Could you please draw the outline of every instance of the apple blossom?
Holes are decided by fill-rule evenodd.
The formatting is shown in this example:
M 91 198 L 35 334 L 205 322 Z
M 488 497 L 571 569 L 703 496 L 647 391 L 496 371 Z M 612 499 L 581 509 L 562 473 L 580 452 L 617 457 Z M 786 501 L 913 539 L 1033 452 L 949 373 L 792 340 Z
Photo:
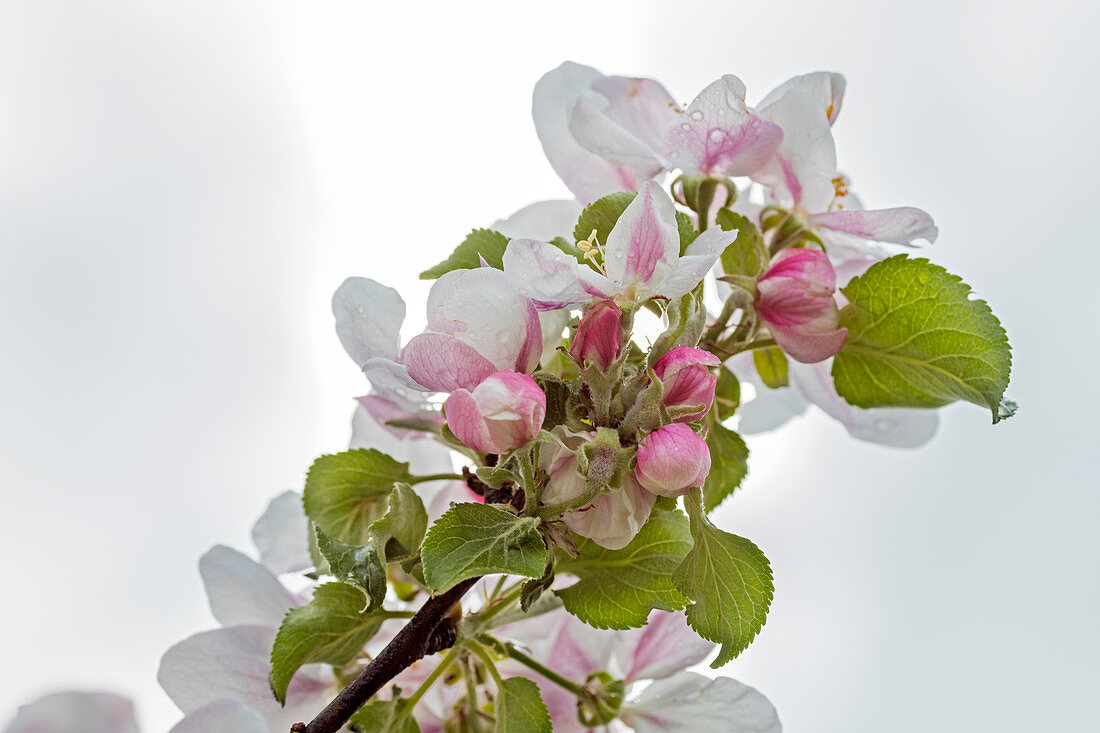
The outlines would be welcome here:
M 489 376 L 471 391 L 459 389 L 452 392 L 445 405 L 448 426 L 459 440 L 478 451 L 489 454 L 502 454 L 522 446 L 534 439 L 542 425 L 546 410 L 546 396 L 530 376 L 510 371 L 500 371 Z
M 49 694 L 19 708 L 14 720 L 5 729 L 5 733 L 71 733 L 75 731 L 88 731 L 92 733 L 139 733 L 133 703 L 129 700 L 110 693 L 66 691 Z
M 603 371 L 620 355 L 623 337 L 621 323 L 622 312 L 612 301 L 604 300 L 593 304 L 581 317 L 570 350 L 571 355 L 581 363 L 590 362 Z
M 656 495 L 674 497 L 682 495 L 689 488 L 702 486 L 710 472 L 711 458 L 708 446 L 690 427 L 681 423 L 673 423 L 650 433 L 639 444 L 635 474 L 642 487 Z
M 602 246 L 603 271 L 597 271 L 577 261 L 551 244 L 534 240 L 512 240 L 505 251 L 503 262 L 505 274 L 519 282 L 532 299 L 551 308 L 579 304 L 601 298 L 609 298 L 621 303 L 641 303 L 653 297 L 676 299 L 691 291 L 704 277 L 726 247 L 735 240 L 737 232 L 714 227 L 699 234 L 682 255 L 673 201 L 656 182 L 649 181 L 622 213 Z
M 934 241 L 938 233 L 930 215 L 915 207 L 902 207 L 878 210 L 863 210 L 857 199 L 848 192 L 846 179 L 838 173 L 835 145 L 830 128 L 840 110 L 845 84 L 842 75 L 826 72 L 818 72 L 790 79 L 768 94 L 758 109 L 759 114 L 783 130 L 782 141 L 771 160 L 751 174 L 752 178 L 766 186 L 774 202 L 802 216 L 811 228 L 846 234 L 862 239 L 910 245 L 921 240 Z
M 639 191 L 645 181 L 677 167 L 687 174 L 739 176 L 753 172 L 769 159 L 783 137 L 779 127 L 753 113 L 745 104 L 745 86 L 736 76 L 726 75 L 706 87 L 683 111 L 664 87 L 652 79 L 606 76 L 592 68 L 567 61 L 542 77 L 536 85 L 533 98 L 533 115 L 538 134 L 551 165 L 577 198 L 586 203 L 618 190 Z
M 835 291 L 835 273 L 826 255 L 821 251 L 809 249 L 790 249 L 780 253 L 757 282 L 757 292 L 754 304 L 756 314 L 767 326 L 777 344 L 794 359 L 806 363 L 817 362 L 832 356 L 841 348 L 847 336 L 847 330 L 838 326 L 839 314 L 833 295 Z
M 700 419 L 709 412 L 714 399 L 717 376 L 710 370 L 721 365 L 720 360 L 712 354 L 698 348 L 682 346 L 671 349 L 654 364 L 653 369 L 663 386 L 662 403 L 669 408 L 698 408 L 693 411 L 679 415 L 674 419 L 679 422 L 690 422 Z

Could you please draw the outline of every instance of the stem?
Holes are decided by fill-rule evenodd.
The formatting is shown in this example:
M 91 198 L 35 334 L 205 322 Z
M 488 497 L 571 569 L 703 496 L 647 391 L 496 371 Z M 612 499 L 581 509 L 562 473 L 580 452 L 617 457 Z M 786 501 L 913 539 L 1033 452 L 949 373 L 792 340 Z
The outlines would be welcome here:
M 556 516 L 563 513 L 581 508 L 592 502 L 600 493 L 602 487 L 597 483 L 589 483 L 586 487 L 585 491 L 579 496 L 573 499 L 550 505 L 546 505 L 538 509 L 536 516 L 543 518 Z
M 405 709 L 395 723 L 407 716 L 413 709 L 417 703 L 432 686 L 445 672 L 457 658 L 459 653 L 459 648 L 451 648 L 440 663 L 424 680 L 417 688 L 410 697 L 406 699 L 407 703 Z
M 549 680 L 578 696 L 587 700 L 588 696 L 582 686 L 562 676 L 519 650 L 511 644 L 506 643 L 501 645 L 508 656 L 535 671 Z
M 737 307 L 734 298 L 727 298 L 722 310 L 715 321 L 706 331 L 702 339 L 704 341 L 712 341 L 720 335 L 725 329 L 730 318 Z
M 479 580 L 480 576 L 464 580 L 442 594 L 429 598 L 392 640 L 347 687 L 342 690 L 309 724 L 297 723 L 291 728 L 292 733 L 337 733 L 359 709 L 390 680 L 431 651 L 440 651 L 439 646 L 432 650 L 429 645 L 435 632 L 452 608 L 471 587 Z
M 522 595 L 523 583 L 516 583 L 514 587 L 483 610 L 470 616 L 470 620 L 474 620 L 479 624 L 478 628 L 485 628 L 480 624 L 483 624 L 507 608 Z
M 482 659 L 492 677 L 493 677 L 499 688 L 503 685 L 503 679 L 496 667 L 496 664 L 492 657 L 480 643 L 468 639 L 463 642 L 464 647 Z
M 464 480 L 462 475 L 451 473 L 441 473 L 439 474 L 435 474 L 423 476 L 413 476 L 409 483 L 413 485 L 429 481 L 444 480 Z

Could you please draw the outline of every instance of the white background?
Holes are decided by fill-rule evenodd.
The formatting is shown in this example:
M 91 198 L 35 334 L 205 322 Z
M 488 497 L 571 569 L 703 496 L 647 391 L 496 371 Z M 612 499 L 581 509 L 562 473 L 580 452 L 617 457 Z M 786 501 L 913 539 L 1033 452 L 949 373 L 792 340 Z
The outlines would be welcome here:
M 773 560 L 778 590 L 768 624 L 756 643 L 724 671 L 767 693 L 790 731 L 1025 731 L 1094 729 L 1098 644 L 1096 361 L 1098 64 L 1099 10 L 1085 2 L 629 2 L 478 3 L 190 2 L 0 2 L 0 551 L 4 568 L 0 639 L 0 722 L 20 703 L 58 687 L 105 688 L 135 696 L 146 731 L 165 731 L 179 714 L 154 683 L 159 654 L 174 641 L 212 624 L 197 576 L 196 558 L 216 541 L 249 550 L 248 527 L 272 494 L 299 486 L 312 457 L 345 445 L 353 397 L 366 387 L 332 333 L 328 296 L 346 275 L 367 275 L 400 287 L 410 304 L 409 334 L 419 330 L 426 287 L 415 274 L 444 256 L 471 226 L 486 224 L 533 200 L 567 195 L 543 158 L 529 118 L 530 89 L 541 73 L 570 58 L 606 71 L 658 77 L 683 101 L 724 72 L 742 76 L 754 101 L 790 75 L 821 68 L 843 71 L 850 85 L 837 130 L 841 164 L 868 206 L 919 205 L 934 213 L 942 235 L 930 255 L 970 282 L 1004 320 L 1015 348 L 1012 396 L 1022 404 L 1018 417 L 995 428 L 976 406 L 949 407 L 935 442 L 913 453 L 860 444 L 819 414 L 752 442 L 752 473 L 743 491 L 719 512 L 723 526 L 755 539 Z

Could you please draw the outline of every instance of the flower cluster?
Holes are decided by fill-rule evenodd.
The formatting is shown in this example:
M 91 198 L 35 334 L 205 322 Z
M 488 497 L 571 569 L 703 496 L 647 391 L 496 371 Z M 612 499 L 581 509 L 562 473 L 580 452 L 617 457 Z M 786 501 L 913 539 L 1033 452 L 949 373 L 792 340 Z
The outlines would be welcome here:
M 186 716 L 174 731 L 337 731 L 583 731 L 614 725 L 641 731 L 780 731 L 775 710 L 759 692 L 728 678 L 710 679 L 685 669 L 713 654 L 712 667 L 723 666 L 748 646 L 764 624 L 773 593 L 771 565 L 755 543 L 714 526 L 708 514 L 738 489 L 748 470 L 743 434 L 771 428 L 813 402 L 859 438 L 899 446 L 918 446 L 935 431 L 935 408 L 959 399 L 987 406 L 1001 420 L 1015 408 L 1002 399 L 1011 363 L 1004 332 L 985 304 L 942 268 L 888 250 L 936 238 L 932 217 L 915 208 L 865 210 L 838 171 L 832 131 L 846 91 L 843 76 L 825 71 L 794 77 L 749 106 L 741 80 L 724 75 L 683 106 L 655 80 L 602 75 L 592 68 L 566 62 L 535 86 L 533 112 L 542 148 L 576 200 L 535 203 L 486 229 L 474 230 L 449 258 L 430 270 L 425 331 L 401 344 L 406 307 L 397 291 L 367 277 L 348 278 L 331 302 L 341 344 L 372 385 L 357 407 L 350 450 L 317 459 L 301 493 L 277 496 L 253 532 L 261 562 L 218 546 L 199 563 L 212 609 L 222 627 L 187 639 L 164 654 L 159 680 Z

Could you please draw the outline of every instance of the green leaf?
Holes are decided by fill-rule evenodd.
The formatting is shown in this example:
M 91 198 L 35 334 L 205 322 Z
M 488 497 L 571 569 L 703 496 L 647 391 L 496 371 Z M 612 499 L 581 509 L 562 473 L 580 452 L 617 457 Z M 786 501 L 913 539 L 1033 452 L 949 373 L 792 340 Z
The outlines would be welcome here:
M 309 604 L 290 609 L 284 618 L 275 639 L 271 653 L 270 686 L 277 700 L 284 704 L 288 686 L 295 673 L 302 665 L 321 662 L 336 665 L 347 664 L 353 660 L 377 631 L 385 618 L 382 614 L 361 612 L 366 600 L 362 590 L 338 581 L 319 586 Z
M 717 413 L 719 421 L 724 421 L 734 414 L 740 403 L 740 381 L 731 371 L 723 366 L 719 370 L 719 374 L 715 392 L 714 408 Z
M 436 279 L 449 272 L 462 269 L 473 269 L 481 266 L 481 258 L 497 269 L 502 269 L 502 257 L 509 241 L 508 237 L 490 229 L 473 229 L 446 260 L 420 274 L 420 279 Z
M 723 272 L 728 275 L 742 275 L 754 278 L 763 271 L 767 263 L 762 234 L 757 226 L 749 219 L 728 209 L 724 208 L 719 210 L 715 223 L 725 231 L 738 230 L 737 238 L 723 252 L 720 258 Z
M 1004 329 L 985 301 L 970 298 L 970 287 L 942 268 L 923 259 L 897 255 L 874 265 L 842 289 L 849 303 L 841 312 L 841 325 L 848 328 L 848 339 L 834 360 L 832 372 L 837 392 L 855 407 L 867 408 L 890 406 L 930 408 L 941 406 L 960 399 L 990 408 L 995 423 L 1003 418 L 1002 399 L 1010 378 L 1011 352 Z
M 369 537 L 369 525 L 385 513 L 386 502 L 397 482 L 409 483 L 412 478 L 407 463 L 401 463 L 376 449 L 356 449 L 333 455 L 322 456 L 315 461 L 308 472 L 303 495 L 303 503 L 307 516 L 332 538 L 351 544 L 365 544 Z
M 550 714 L 540 695 L 538 686 L 534 681 L 521 677 L 513 677 L 502 680 L 494 708 L 495 718 L 494 733 L 553 733 Z
M 349 728 L 355 733 L 420 733 L 420 727 L 411 713 L 401 718 L 409 704 L 409 700 L 402 698 L 395 688 L 394 697 L 390 700 L 383 700 L 373 699 L 361 708 L 353 715 L 348 724 Z
M 632 192 L 616 192 L 596 200 L 584 208 L 574 229 L 574 237 L 575 241 L 587 240 L 594 229 L 601 245 L 606 243 L 608 235 L 623 212 L 633 200 L 637 194 Z
M 683 256 L 688 246 L 700 235 L 687 215 L 680 211 L 676 211 L 675 215 L 679 237 L 680 253 Z
M 408 484 L 396 483 L 389 497 L 387 513 L 369 526 L 369 535 L 383 562 L 396 562 L 417 552 L 426 532 L 428 521 L 428 516 L 422 500 Z
M 328 573 L 340 581 L 358 587 L 365 595 L 365 607 L 360 611 L 372 611 L 381 607 L 387 592 L 387 580 L 386 571 L 372 543 L 361 545 L 349 545 L 338 541 L 330 537 L 317 527 L 316 536 L 318 549 L 328 564 Z
M 746 648 L 762 627 L 773 596 L 772 572 L 768 560 L 751 541 L 718 529 L 709 522 L 703 510 L 700 492 L 692 491 L 685 500 L 691 521 L 691 533 L 695 544 L 673 575 L 675 586 L 694 602 L 686 608 L 688 624 L 702 637 L 722 645 L 718 656 L 711 665 L 714 669 L 728 662 Z
M 721 504 L 741 483 L 747 474 L 748 468 L 747 462 L 749 453 L 747 446 L 739 434 L 712 420 L 709 425 L 706 442 L 710 451 L 711 461 L 711 470 L 703 486 L 703 498 L 705 507 L 708 513 Z
M 765 347 L 752 350 L 754 364 L 764 384 L 768 387 L 774 389 L 789 386 L 789 363 L 787 357 L 780 347 Z
M 576 575 L 579 579 L 577 583 L 556 592 L 568 611 L 589 625 L 603 629 L 623 629 L 640 627 L 645 624 L 651 610 L 655 608 L 672 611 L 682 608 L 687 601 L 673 584 L 672 574 L 692 546 L 685 514 L 675 511 L 654 511 L 645 525 L 627 546 L 619 550 L 607 550 L 589 539 L 579 538 L 579 556 L 575 559 L 562 554 L 556 564 L 556 571 Z
M 421 552 L 426 583 L 433 591 L 443 591 L 465 579 L 491 573 L 507 573 L 533 578 L 542 577 L 547 561 L 547 547 L 538 529 L 539 519 L 532 517 L 518 517 L 506 511 L 478 503 L 461 503 L 453 506 L 428 530 Z

